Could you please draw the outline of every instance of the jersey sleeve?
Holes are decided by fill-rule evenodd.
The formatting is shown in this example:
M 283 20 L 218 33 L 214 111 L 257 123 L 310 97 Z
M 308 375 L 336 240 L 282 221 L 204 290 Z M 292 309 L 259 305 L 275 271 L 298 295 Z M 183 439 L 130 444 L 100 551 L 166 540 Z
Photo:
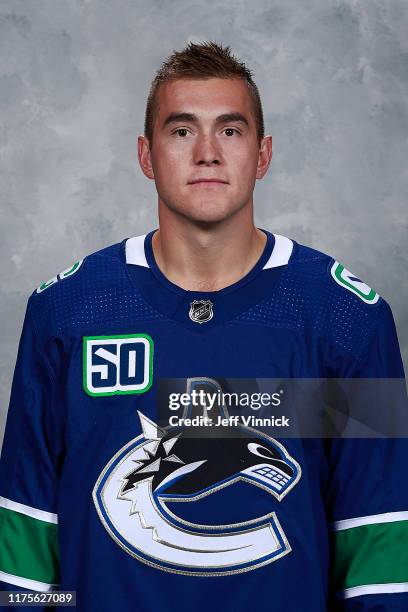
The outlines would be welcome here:
M 58 587 L 59 579 L 58 527 L 57 503 L 59 475 L 63 456 L 63 408 L 58 400 L 58 390 L 55 358 L 51 358 L 46 342 L 37 331 L 30 297 L 27 308 L 17 356 L 0 462 L 0 577 L 2 590 L 15 590 L 26 589 L 45 592 Z
M 408 462 L 408 439 L 401 437 L 332 439 L 328 445 L 329 484 L 325 493 L 331 537 L 331 567 L 332 603 L 329 609 L 339 612 L 400 612 L 408 610 L 408 480 L 406 474 Z M 382 301 L 378 326 L 361 351 L 355 365 L 353 377 L 360 378 L 395 379 L 405 421 L 408 417 L 406 389 L 403 367 L 394 320 L 390 308 L 386 302 Z M 381 409 L 373 402 L 373 409 Z

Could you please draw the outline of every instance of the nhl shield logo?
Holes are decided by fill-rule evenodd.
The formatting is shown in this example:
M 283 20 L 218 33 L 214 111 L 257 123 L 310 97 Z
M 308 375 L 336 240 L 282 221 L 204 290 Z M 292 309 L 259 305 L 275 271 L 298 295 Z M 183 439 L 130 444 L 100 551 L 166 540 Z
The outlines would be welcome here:
M 209 300 L 195 300 L 190 303 L 190 307 L 189 316 L 192 321 L 201 324 L 210 321 L 213 317 L 213 303 Z

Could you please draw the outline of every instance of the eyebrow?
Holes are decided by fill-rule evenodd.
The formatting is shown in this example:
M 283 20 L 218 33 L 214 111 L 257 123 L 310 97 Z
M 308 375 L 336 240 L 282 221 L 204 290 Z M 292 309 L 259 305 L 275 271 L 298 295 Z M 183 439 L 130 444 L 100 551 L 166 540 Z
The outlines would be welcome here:
M 198 118 L 195 114 L 183 112 L 175 112 L 168 115 L 164 122 L 163 127 L 176 122 L 188 122 L 197 124 L 199 122 Z M 220 124 L 230 122 L 240 122 L 248 126 L 249 124 L 247 118 L 242 114 L 238 112 L 233 112 L 231 113 L 227 113 L 220 115 L 216 119 L 216 124 Z

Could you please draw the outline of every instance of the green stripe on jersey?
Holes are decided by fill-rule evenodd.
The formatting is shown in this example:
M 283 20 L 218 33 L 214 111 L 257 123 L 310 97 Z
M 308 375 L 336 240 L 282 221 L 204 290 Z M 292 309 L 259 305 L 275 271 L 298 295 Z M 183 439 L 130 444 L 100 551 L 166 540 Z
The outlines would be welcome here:
M 333 535 L 334 554 L 333 569 L 334 590 L 339 591 L 352 587 L 364 585 L 408 582 L 408 520 L 370 524 L 335 531 Z
M 0 570 L 9 574 L 49 584 L 59 584 L 59 569 L 58 526 L 54 523 L 46 522 L 6 508 L 0 507 Z

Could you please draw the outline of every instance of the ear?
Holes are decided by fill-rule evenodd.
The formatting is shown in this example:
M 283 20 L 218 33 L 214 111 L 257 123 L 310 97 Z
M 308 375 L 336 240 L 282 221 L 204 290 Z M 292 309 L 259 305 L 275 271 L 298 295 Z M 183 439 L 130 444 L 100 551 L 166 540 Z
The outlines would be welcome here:
M 138 158 L 141 169 L 145 176 L 150 179 L 154 179 L 154 174 L 151 159 L 151 153 L 149 141 L 145 136 L 138 136 Z
M 264 137 L 261 141 L 260 146 L 256 177 L 257 179 L 261 179 L 266 173 L 268 169 L 272 159 L 272 136 L 269 135 Z

